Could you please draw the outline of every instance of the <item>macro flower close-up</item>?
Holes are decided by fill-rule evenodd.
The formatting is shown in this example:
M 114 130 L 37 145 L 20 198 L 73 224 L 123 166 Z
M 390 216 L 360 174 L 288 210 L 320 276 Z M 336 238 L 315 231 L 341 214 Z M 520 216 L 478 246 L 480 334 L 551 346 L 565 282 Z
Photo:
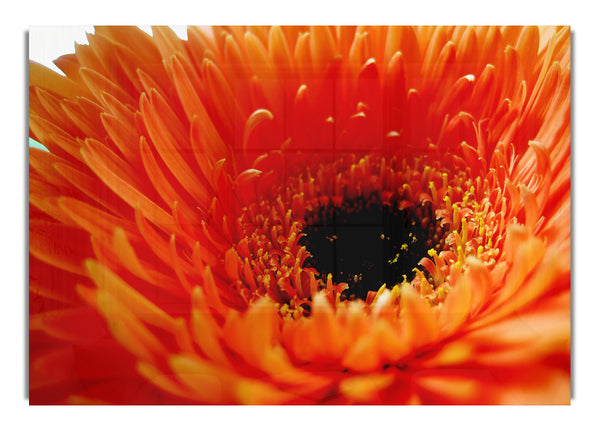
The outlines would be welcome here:
M 569 27 L 369 26 L 247 26 L 189 27 L 183 40 L 169 27 L 152 27 L 151 35 L 137 27 L 97 26 L 84 43 L 54 61 L 61 74 L 31 60 L 29 64 L 29 137 L 46 148 L 29 148 L 29 403 L 35 404 L 569 404 L 571 396 L 571 35 Z

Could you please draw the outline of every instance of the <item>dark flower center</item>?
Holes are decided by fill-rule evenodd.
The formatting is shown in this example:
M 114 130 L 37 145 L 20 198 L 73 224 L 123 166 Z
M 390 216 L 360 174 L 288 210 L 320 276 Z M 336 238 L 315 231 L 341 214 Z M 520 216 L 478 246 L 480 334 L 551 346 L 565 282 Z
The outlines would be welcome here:
M 331 203 L 308 212 L 305 217 L 306 225 L 303 230 L 304 236 L 301 241 L 312 256 L 305 263 L 317 270 L 324 279 L 331 272 L 334 283 L 348 282 L 349 288 L 343 293 L 346 299 L 360 298 L 365 299 L 369 291 L 379 289 L 384 282 L 389 289 L 404 280 L 411 281 L 415 274 L 414 269 L 431 248 L 438 250 L 445 235 L 444 230 L 436 220 L 431 204 L 427 203 L 401 208 L 399 199 L 393 199 L 384 204 L 376 194 L 366 199 L 362 197 L 349 201 L 345 201 L 339 206 L 335 206 Z

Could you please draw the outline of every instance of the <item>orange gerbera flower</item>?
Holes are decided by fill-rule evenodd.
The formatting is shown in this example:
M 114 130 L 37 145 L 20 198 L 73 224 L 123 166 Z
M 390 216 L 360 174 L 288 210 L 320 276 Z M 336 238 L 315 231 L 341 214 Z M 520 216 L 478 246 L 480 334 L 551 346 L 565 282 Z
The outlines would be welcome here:
M 86 44 L 55 61 L 65 77 L 31 61 L 29 86 L 30 136 L 50 150 L 30 149 L 30 379 L 30 403 L 174 403 L 257 404 L 274 403 L 477 404 L 570 403 L 570 28 L 504 27 L 241 27 L 189 28 L 186 42 L 166 27 L 155 27 L 152 36 L 130 27 L 97 27 Z

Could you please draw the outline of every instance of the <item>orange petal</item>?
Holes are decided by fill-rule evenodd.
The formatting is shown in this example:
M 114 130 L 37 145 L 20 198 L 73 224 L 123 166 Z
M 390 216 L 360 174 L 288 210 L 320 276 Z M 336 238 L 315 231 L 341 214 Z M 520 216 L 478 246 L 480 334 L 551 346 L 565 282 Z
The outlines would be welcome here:
M 79 96 L 84 96 L 87 94 L 86 89 L 81 87 L 73 81 L 63 76 L 40 64 L 30 60 L 29 63 L 29 86 L 38 86 L 51 91 L 64 98 L 76 99 Z
M 339 387 L 342 394 L 351 400 L 359 402 L 365 402 L 371 404 L 377 404 L 380 399 L 379 396 L 379 391 L 383 390 L 390 386 L 394 381 L 393 375 L 389 374 L 369 374 L 360 376 L 348 378 L 341 381 Z
M 171 332 L 175 325 L 175 319 L 163 311 L 163 309 L 157 306 L 129 285 L 107 268 L 92 259 L 86 261 L 86 268 L 90 276 L 101 290 L 105 290 L 125 307 L 138 318 L 145 322 L 166 330 Z M 105 306 L 111 306 L 107 302 Z

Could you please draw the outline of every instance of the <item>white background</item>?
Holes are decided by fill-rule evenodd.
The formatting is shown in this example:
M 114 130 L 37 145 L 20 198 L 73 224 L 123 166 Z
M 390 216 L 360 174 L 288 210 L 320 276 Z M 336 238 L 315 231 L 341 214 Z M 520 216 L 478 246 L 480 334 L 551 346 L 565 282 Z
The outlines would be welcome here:
M 367 431 L 383 429 L 497 430 L 600 429 L 598 416 L 600 358 L 598 352 L 600 274 L 595 272 L 600 267 L 597 255 L 600 214 L 598 203 L 599 122 L 600 32 L 597 25 L 598 14 L 590 1 L 539 1 L 505 0 L 496 2 L 472 1 L 454 1 L 392 2 L 375 0 L 334 2 L 316 0 L 288 3 L 277 1 L 220 2 L 218 6 L 207 6 L 201 1 L 182 2 L 177 0 L 135 2 L 122 0 L 84 1 L 29 1 L 4 7 L 0 29 L 2 45 L 1 151 L 2 199 L 0 305 L 1 332 L 0 357 L 1 425 L 4 429 L 83 430 L 129 429 L 156 430 L 204 429 L 208 430 L 253 429 L 303 430 L 310 429 L 354 429 Z M 573 322 L 574 398 L 570 407 L 315 407 L 308 408 L 228 407 L 29 407 L 25 397 L 26 349 L 26 297 L 27 223 L 26 218 L 27 148 L 27 29 L 33 25 L 145 24 L 251 24 L 564 24 L 572 26 L 573 109 L 572 131 L 573 239 Z M 64 53 L 72 52 L 72 40 Z
M 29 59 L 42 64 L 63 75 L 65 75 L 54 65 L 53 61 L 60 56 L 65 54 L 74 52 L 74 43 L 83 44 L 88 44 L 86 34 L 95 32 L 92 25 L 83 26 L 81 25 L 31 25 L 29 28 Z M 185 26 L 173 26 L 173 29 L 178 36 L 183 39 L 187 39 L 187 31 Z M 152 34 L 151 26 L 145 25 L 140 27 L 149 34 Z

